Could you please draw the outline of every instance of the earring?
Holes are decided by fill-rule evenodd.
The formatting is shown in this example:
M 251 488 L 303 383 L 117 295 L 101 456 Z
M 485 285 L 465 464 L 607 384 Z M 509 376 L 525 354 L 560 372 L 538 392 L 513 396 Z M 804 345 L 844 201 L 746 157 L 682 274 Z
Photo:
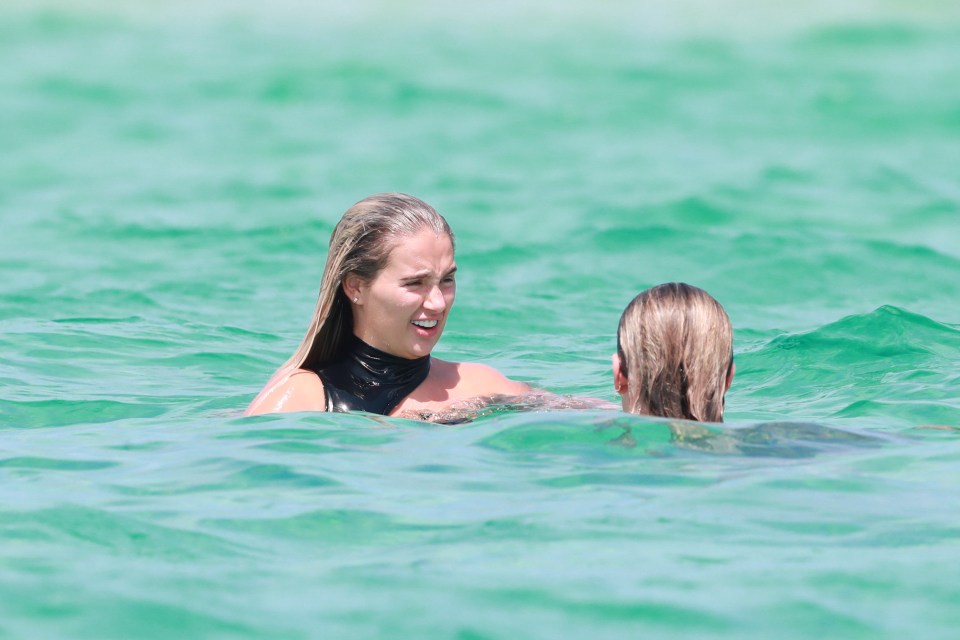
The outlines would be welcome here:
M 358 297 L 355 297 L 354 296 L 353 301 L 355 304 L 358 303 L 359 299 Z

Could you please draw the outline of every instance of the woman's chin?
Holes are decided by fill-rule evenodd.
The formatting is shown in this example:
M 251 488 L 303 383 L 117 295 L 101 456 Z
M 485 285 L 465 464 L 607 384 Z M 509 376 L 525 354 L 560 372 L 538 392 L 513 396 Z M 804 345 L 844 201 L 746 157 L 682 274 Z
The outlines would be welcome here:
M 412 344 L 408 350 L 410 354 L 409 358 L 419 358 L 430 355 L 432 351 L 439 339 L 439 333 L 436 336 L 428 338 L 419 338 Z
M 419 355 L 413 357 L 421 357 L 429 355 L 439 340 L 442 333 L 442 326 L 439 325 L 428 329 L 413 325 L 413 333 L 412 340 L 409 346 L 410 351 Z

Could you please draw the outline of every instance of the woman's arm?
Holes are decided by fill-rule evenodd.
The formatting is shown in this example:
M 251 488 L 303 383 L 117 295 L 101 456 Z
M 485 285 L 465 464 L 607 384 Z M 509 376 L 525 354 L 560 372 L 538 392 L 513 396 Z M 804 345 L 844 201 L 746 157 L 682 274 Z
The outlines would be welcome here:
M 290 373 L 281 373 L 274 377 L 251 403 L 244 414 L 248 416 L 284 412 L 315 411 L 326 411 L 326 400 L 322 382 L 315 373 L 307 370 L 297 369 Z
M 525 383 L 511 380 L 495 369 L 489 366 L 477 363 L 458 363 L 457 368 L 459 376 L 459 383 L 457 387 L 457 395 L 464 397 L 499 395 L 517 395 L 524 394 L 530 391 L 531 387 Z

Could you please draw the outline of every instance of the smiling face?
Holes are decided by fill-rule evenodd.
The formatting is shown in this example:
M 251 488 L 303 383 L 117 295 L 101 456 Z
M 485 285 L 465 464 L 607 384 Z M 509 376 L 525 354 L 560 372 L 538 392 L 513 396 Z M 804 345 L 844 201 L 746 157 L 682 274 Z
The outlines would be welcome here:
M 451 239 L 445 234 L 437 235 L 434 231 L 424 228 L 413 235 L 401 237 L 390 253 L 385 267 L 373 280 L 366 282 L 355 276 L 346 276 L 343 287 L 353 311 L 355 335 L 372 347 L 397 356 L 411 359 L 429 355 L 442 333 L 448 313 L 453 304 L 456 290 L 454 274 L 456 267 Z

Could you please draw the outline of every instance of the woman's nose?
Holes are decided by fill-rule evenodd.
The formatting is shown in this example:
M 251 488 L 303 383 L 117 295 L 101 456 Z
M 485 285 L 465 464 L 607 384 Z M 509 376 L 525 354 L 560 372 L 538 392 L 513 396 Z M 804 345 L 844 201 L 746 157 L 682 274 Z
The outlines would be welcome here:
M 436 311 L 441 311 L 445 309 L 446 305 L 446 300 L 439 286 L 433 286 L 428 293 L 424 302 L 424 308 Z

